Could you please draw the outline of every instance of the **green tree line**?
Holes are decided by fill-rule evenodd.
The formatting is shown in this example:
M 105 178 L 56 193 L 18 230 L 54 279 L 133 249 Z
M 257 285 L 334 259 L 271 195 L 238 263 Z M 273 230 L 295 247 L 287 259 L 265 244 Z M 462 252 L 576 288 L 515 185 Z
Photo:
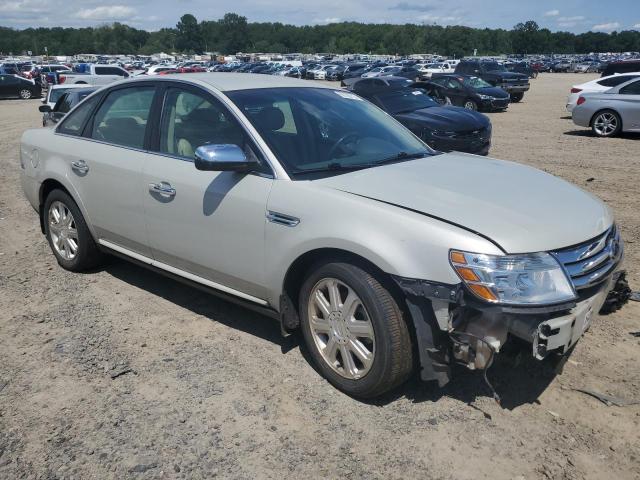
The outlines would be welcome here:
M 161 52 L 201 53 L 205 51 L 229 54 L 240 52 L 313 53 L 317 52 L 338 53 L 365 53 L 388 54 L 433 53 L 458 56 L 471 55 L 475 49 L 480 56 L 508 53 L 578 53 L 640 51 L 640 32 L 631 30 L 611 33 L 591 32 L 577 34 L 540 28 L 534 20 L 517 24 L 512 30 L 450 26 L 406 24 L 368 24 L 353 22 L 334 23 L 329 25 L 299 26 L 283 24 L 278 22 L 248 22 L 247 18 L 233 13 L 226 13 L 222 19 L 198 21 L 192 14 L 184 14 L 174 28 L 164 28 L 153 32 L 137 29 L 121 23 L 82 28 L 29 28 L 20 30 L 0 26 L 0 53 L 17 55 L 31 51 L 37 55 L 42 55 L 46 46 L 50 55 L 71 55 L 79 53 L 124 54 L 149 54 Z

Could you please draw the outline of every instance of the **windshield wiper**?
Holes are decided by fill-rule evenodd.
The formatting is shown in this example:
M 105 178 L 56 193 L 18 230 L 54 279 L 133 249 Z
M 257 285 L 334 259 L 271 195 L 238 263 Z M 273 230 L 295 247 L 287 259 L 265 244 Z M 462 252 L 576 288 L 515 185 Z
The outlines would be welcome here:
M 327 166 L 309 169 L 302 169 L 291 172 L 296 175 L 301 175 L 305 174 L 322 172 L 333 171 L 343 171 L 356 170 L 368 167 L 371 164 L 355 164 L 353 165 L 343 164 L 339 162 L 331 162 L 326 165 Z
M 430 152 L 419 152 L 409 153 L 402 151 L 394 155 L 383 159 L 377 162 L 373 163 L 369 165 L 380 165 L 409 160 L 414 159 L 422 158 L 430 155 Z

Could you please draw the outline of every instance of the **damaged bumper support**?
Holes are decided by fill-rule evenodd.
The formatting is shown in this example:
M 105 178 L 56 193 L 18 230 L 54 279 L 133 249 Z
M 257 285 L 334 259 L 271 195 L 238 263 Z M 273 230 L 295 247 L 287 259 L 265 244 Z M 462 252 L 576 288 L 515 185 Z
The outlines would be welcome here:
M 461 284 L 449 285 L 398 277 L 394 278 L 406 296 L 408 307 L 415 326 L 421 366 L 421 378 L 426 381 L 437 380 L 441 387 L 451 379 L 451 365 L 455 363 L 462 364 L 471 369 L 487 369 L 511 335 L 531 344 L 531 355 L 539 361 L 553 354 L 562 355 L 567 354 L 590 326 L 595 315 L 600 312 L 606 313 L 621 307 L 628 299 L 630 291 L 626 283 L 624 271 L 618 269 L 619 260 L 612 270 L 587 289 L 578 291 L 579 298 L 573 302 L 543 307 L 524 307 L 502 306 L 480 301 Z

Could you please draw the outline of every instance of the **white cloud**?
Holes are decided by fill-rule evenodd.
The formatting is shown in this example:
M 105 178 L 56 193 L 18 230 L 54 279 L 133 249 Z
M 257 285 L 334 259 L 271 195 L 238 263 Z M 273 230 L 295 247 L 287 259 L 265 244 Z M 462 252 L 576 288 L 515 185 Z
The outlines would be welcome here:
M 580 23 L 582 23 L 587 19 L 583 16 L 572 16 L 568 17 L 566 16 L 556 18 L 558 27 L 565 28 L 574 27 Z
M 620 27 L 620 23 L 616 22 L 609 22 L 611 23 L 606 23 L 594 25 L 592 28 L 593 31 L 611 32 L 619 28 Z
M 640 23 L 638 23 L 632 26 L 634 27 L 631 28 L 636 29 L 640 29 Z
M 46 11 L 47 6 L 45 1 L 41 0 L 17 0 L 13 1 L 0 1 L 0 10 L 4 13 L 8 13 L 41 12 Z
M 121 5 L 115 5 L 111 6 L 101 6 L 90 9 L 83 9 L 77 12 L 75 16 L 77 18 L 85 20 L 123 20 L 128 19 L 136 13 L 134 9 L 130 7 Z
M 318 18 L 314 18 L 311 22 L 318 24 L 327 24 L 338 23 L 342 21 L 342 19 L 338 17 L 329 17 L 325 18 L 321 18 L 323 19 Z
M 547 17 L 555 17 L 560 15 L 560 11 L 556 9 L 552 10 L 550 10 L 544 13 L 544 16 Z

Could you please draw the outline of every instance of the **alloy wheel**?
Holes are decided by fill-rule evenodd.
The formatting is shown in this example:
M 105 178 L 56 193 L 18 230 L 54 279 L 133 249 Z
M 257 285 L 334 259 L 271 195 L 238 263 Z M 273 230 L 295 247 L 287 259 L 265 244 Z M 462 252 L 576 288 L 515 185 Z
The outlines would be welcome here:
M 474 101 L 468 101 L 464 103 L 464 108 L 470 110 L 477 110 L 477 107 Z
M 32 95 L 32 93 L 30 90 L 26 89 L 21 89 L 23 90 L 20 90 L 19 94 L 22 99 L 30 99 Z
M 344 378 L 354 380 L 359 379 L 366 375 L 372 367 L 375 356 L 375 337 L 372 321 L 362 301 L 353 289 L 344 283 L 334 278 L 324 278 L 315 284 L 311 291 L 308 302 L 308 315 L 310 331 L 315 344 L 323 360 L 336 372 Z
M 613 113 L 607 112 L 603 112 L 597 116 L 594 120 L 593 125 L 594 129 L 598 135 L 605 136 L 610 136 L 617 130 L 618 126 L 618 121 L 617 117 Z
M 56 253 L 65 260 L 73 260 L 78 253 L 78 234 L 74 217 L 68 207 L 58 200 L 51 204 L 48 214 L 48 227 L 53 247 Z

